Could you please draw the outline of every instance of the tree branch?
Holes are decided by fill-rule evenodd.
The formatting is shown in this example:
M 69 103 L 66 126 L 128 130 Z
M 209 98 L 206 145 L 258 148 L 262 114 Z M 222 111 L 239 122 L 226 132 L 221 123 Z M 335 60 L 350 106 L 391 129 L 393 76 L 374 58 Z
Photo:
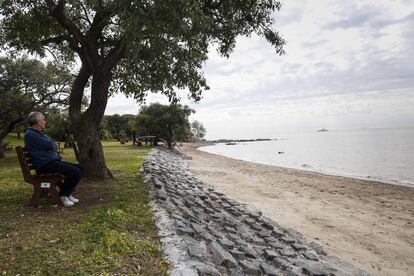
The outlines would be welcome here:
M 46 0 L 46 1 L 48 5 L 51 10 L 51 15 L 57 20 L 59 24 L 71 34 L 72 34 L 75 39 L 84 47 L 86 48 L 88 45 L 85 37 L 77 26 L 65 16 L 64 10 L 66 2 L 65 0 L 60 0 L 57 5 L 54 5 L 54 2 L 50 0 Z
M 79 4 L 80 6 L 83 10 L 85 16 L 85 20 L 91 25 L 92 23 L 90 19 L 89 18 L 86 7 L 83 5 L 81 1 L 79 1 Z
M 120 40 L 115 47 L 113 47 L 105 58 L 104 61 L 104 66 L 109 70 L 111 70 L 123 56 L 125 52 L 126 46 L 125 42 L 122 40 Z

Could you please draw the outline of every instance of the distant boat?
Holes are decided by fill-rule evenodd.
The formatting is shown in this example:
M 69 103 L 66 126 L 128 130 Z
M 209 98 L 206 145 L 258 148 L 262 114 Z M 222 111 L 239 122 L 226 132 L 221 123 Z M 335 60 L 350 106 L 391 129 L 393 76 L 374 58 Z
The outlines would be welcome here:
M 228 142 L 230 143 L 226 143 L 226 145 L 236 145 L 236 143 L 234 142 Z
M 325 132 L 329 130 L 327 129 L 323 128 L 316 131 L 320 132 Z

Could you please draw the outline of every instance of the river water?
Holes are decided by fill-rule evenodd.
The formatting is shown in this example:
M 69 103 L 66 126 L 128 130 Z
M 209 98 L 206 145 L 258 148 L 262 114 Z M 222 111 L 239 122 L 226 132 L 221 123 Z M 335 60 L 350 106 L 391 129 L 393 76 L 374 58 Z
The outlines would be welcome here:
M 265 164 L 311 171 L 329 174 L 347 176 L 356 178 L 376 180 L 384 182 L 403 185 L 414 186 L 414 128 L 392 128 L 388 129 L 371 129 L 340 131 L 334 131 L 280 134 L 275 140 L 258 142 L 242 142 L 235 145 L 228 145 L 221 143 L 200 148 L 200 150 L 237 159 Z

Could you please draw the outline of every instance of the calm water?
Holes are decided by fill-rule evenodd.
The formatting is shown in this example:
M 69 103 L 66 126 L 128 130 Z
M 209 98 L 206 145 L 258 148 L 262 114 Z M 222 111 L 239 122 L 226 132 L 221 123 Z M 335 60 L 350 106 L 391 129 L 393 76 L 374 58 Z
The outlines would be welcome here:
M 385 182 L 414 186 L 414 128 L 402 128 L 400 129 L 378 129 L 347 131 L 335 131 L 304 133 L 300 133 L 281 135 L 274 141 L 239 143 L 235 145 L 218 144 L 201 148 L 200 150 L 242 160 L 266 164 L 299 169 L 366 179 L 366 178 Z

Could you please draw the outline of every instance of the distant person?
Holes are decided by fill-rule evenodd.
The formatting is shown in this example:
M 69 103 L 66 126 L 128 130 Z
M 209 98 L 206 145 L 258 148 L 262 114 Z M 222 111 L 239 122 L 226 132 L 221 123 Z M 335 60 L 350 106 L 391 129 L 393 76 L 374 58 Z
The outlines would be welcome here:
M 58 148 L 55 142 L 50 138 L 44 135 L 43 132 L 45 128 L 46 121 L 44 115 L 40 112 L 35 111 L 30 113 L 27 120 L 29 125 L 25 133 L 24 140 L 26 149 L 30 154 L 33 166 L 37 173 L 59 173 L 65 176 L 64 181 L 58 184 L 60 191 L 60 199 L 65 207 L 73 206 L 74 204 L 80 201 L 72 195 L 72 193 L 79 182 L 83 175 L 83 168 L 78 164 L 74 164 L 62 161 L 62 159 L 58 154 Z

